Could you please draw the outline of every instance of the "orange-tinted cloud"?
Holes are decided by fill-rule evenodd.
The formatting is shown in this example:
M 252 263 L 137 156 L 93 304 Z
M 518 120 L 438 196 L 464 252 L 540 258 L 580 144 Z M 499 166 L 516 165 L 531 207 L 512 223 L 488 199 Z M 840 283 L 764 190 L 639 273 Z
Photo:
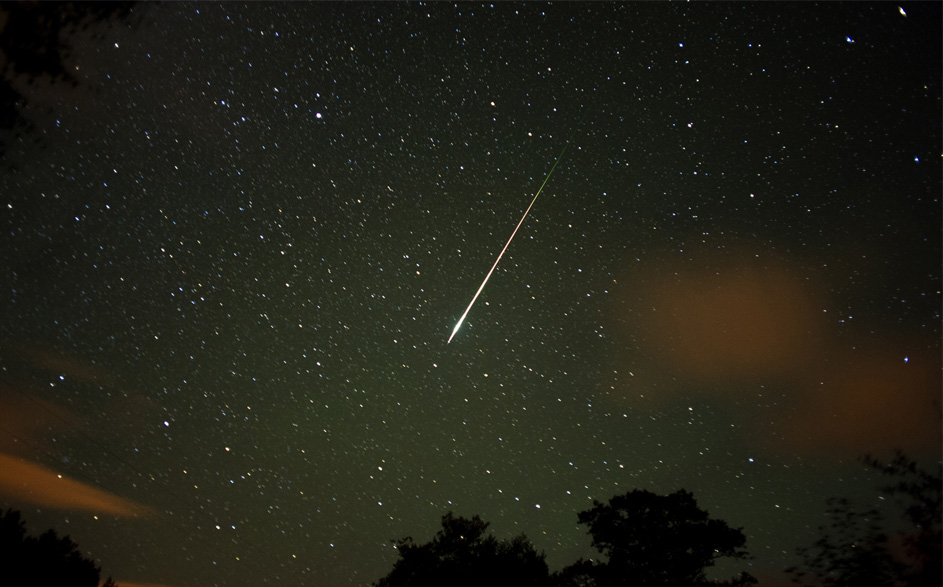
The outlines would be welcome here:
M 702 381 L 725 380 L 746 380 L 794 372 L 808 351 L 817 344 L 817 320 L 809 296 L 798 281 L 783 270 L 727 267 L 712 273 L 675 273 L 675 279 L 653 280 L 647 291 L 649 311 L 643 314 L 641 327 L 656 354 L 669 363 L 678 374 Z
M 41 367 L 53 373 L 60 374 L 84 383 L 114 387 L 118 385 L 117 379 L 108 371 L 86 361 L 63 353 L 25 344 L 24 343 L 4 343 L 3 348 L 10 350 L 26 363 Z
M 818 293 L 829 289 L 806 279 L 789 260 L 757 262 L 753 254 L 705 253 L 689 265 L 656 266 L 634 271 L 625 282 L 640 285 L 617 300 L 637 354 L 631 357 L 634 376 L 621 401 L 674 402 L 677 392 L 698 392 L 736 403 L 745 416 L 741 426 L 749 437 L 780 454 L 833 455 L 853 458 L 869 452 L 879 454 L 897 447 L 914 456 L 939 453 L 941 438 L 941 360 L 937 341 L 911 339 L 881 340 L 872 332 L 853 338 L 848 324 L 841 326 L 824 311 L 829 305 Z
M 43 466 L 31 463 L 8 455 L 0 454 L 0 495 L 15 500 L 52 508 L 82 510 L 122 517 L 139 517 L 154 514 L 150 508 L 61 475 Z
M 30 394 L 19 392 L 13 387 L 0 381 L 0 428 L 7 433 L 0 435 L 0 452 L 21 452 L 42 443 L 38 438 L 41 431 L 56 427 L 60 427 L 64 424 L 72 428 L 78 428 L 82 426 L 81 420 L 67 409 Z
M 925 453 L 938 454 L 941 441 L 940 391 L 941 387 L 940 365 L 936 353 L 926 350 L 908 353 L 903 344 L 886 344 L 878 348 L 850 351 L 833 365 L 823 367 L 818 381 L 800 390 L 800 400 L 784 423 L 783 435 L 792 449 L 804 452 L 840 452 L 853 455 L 895 448 L 914 456 Z
M 65 434 L 89 435 L 88 431 L 102 427 L 95 425 L 96 417 L 105 413 L 122 417 L 108 419 L 107 426 L 122 434 L 135 433 L 146 426 L 149 416 L 160 409 L 156 403 L 141 394 L 128 390 L 119 377 L 99 366 L 66 354 L 20 343 L 7 342 L 0 345 L 0 357 L 18 361 L 29 371 L 41 370 L 60 387 L 76 392 L 87 394 L 86 417 L 78 417 L 69 409 L 42 398 L 51 397 L 46 386 L 37 384 L 29 374 L 8 375 L 0 381 L 0 427 L 12 434 L 0 436 L 0 451 L 25 456 L 37 456 L 52 449 L 45 440 L 50 430 Z M 107 387 L 118 393 L 99 394 L 95 387 Z M 64 377 L 64 381 L 57 380 L 60 375 Z

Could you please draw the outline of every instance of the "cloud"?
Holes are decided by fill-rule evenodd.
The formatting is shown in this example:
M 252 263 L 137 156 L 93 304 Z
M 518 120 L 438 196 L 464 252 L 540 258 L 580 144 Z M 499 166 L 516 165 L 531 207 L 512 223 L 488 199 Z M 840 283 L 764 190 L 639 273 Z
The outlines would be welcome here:
M 794 372 L 808 352 L 818 344 L 816 318 L 809 296 L 798 281 L 783 270 L 730 267 L 711 273 L 674 273 L 675 279 L 654 279 L 647 289 L 648 311 L 643 314 L 641 325 L 652 350 L 681 375 L 701 381 L 749 380 Z
M 82 425 L 82 421 L 67 409 L 30 394 L 20 392 L 15 388 L 0 381 L 0 428 L 8 434 L 0 434 L 0 452 L 14 452 L 21 453 L 32 447 L 37 448 L 45 444 L 41 439 L 43 431 L 64 425 L 70 428 L 79 429 Z
M 20 343 L 14 343 L 6 342 L 0 348 L 16 353 L 22 361 L 42 368 L 52 373 L 59 374 L 83 383 L 112 387 L 116 387 L 120 384 L 113 375 L 104 369 L 88 362 L 57 351 Z
M 801 389 L 789 415 L 783 422 L 783 436 L 791 450 L 807 453 L 839 452 L 850 455 L 899 449 L 913 456 L 939 454 L 941 431 L 939 392 L 941 386 L 940 365 L 936 353 L 929 350 L 907 350 L 908 344 L 902 341 L 883 343 L 868 349 L 854 349 L 843 352 L 822 368 L 817 379 Z
M 627 358 L 634 376 L 621 401 L 664 403 L 676 401 L 680 394 L 696 393 L 737 404 L 745 432 L 759 444 L 778 454 L 853 457 L 869 452 L 880 454 L 896 447 L 912 455 L 938 454 L 941 435 L 941 365 L 938 342 L 917 336 L 894 339 L 871 332 L 854 332 L 849 324 L 842 327 L 824 311 L 830 304 L 815 292 L 830 291 L 828 286 L 803 277 L 797 265 L 788 260 L 756 262 L 754 254 L 705 254 L 693 264 L 661 265 L 637 269 L 620 281 L 635 284 L 617 299 L 634 355 Z
M 82 510 L 122 517 L 141 517 L 153 515 L 153 509 L 69 478 L 43 466 L 31 463 L 9 455 L 0 454 L 0 494 L 9 499 L 17 500 L 40 506 L 62 509 Z

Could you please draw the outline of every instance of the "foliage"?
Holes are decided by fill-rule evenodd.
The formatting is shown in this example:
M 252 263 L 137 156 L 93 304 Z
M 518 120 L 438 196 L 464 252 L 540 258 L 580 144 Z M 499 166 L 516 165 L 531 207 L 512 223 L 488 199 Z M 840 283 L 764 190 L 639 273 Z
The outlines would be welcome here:
M 864 462 L 895 479 L 895 483 L 883 488 L 889 494 L 903 500 L 905 508 L 904 515 L 911 524 L 913 529 L 903 539 L 909 560 L 903 561 L 903 580 L 908 585 L 943 585 L 943 514 L 943 463 L 938 463 L 935 472 L 919 468 L 916 463 L 898 451 L 890 463 L 884 464 L 869 456 L 864 457 Z
M 537 553 L 524 534 L 509 541 L 497 540 L 494 536 L 485 534 L 489 524 L 482 521 L 477 515 L 471 519 L 454 517 L 450 511 L 442 519 L 442 528 L 431 542 L 418 545 L 409 537 L 396 541 L 400 557 L 389 574 L 377 583 L 377 587 L 448 585 L 456 587 L 487 585 L 492 586 L 536 586 L 545 584 L 548 576 L 548 569 L 542 553 Z
M 0 2 L 0 53 L 3 57 L 0 67 L 0 132 L 12 130 L 18 126 L 29 128 L 29 121 L 25 120 L 17 106 L 25 103 L 27 99 L 23 89 L 41 80 L 77 85 L 78 79 L 65 65 L 72 49 L 67 39 L 70 32 L 88 27 L 96 23 L 113 23 L 129 19 L 134 2 L 123 1 L 102 3 L 54 2 Z M 0 139 L 0 155 L 5 145 Z
M 54 585 L 58 587 L 99 587 L 100 570 L 91 559 L 85 558 L 68 536 L 60 538 L 55 531 L 50 529 L 38 537 L 28 536 L 19 511 L 8 510 L 0 518 L 0 568 L 9 582 L 3 583 L 12 587 L 23 585 Z M 102 587 L 114 587 L 114 583 L 109 579 Z
M 659 496 L 646 491 L 634 491 L 611 499 L 608 504 L 595 503 L 593 508 L 578 514 L 579 522 L 588 526 L 593 545 L 608 558 L 607 562 L 582 559 L 549 577 L 543 553 L 538 554 L 524 534 L 509 541 L 501 541 L 486 533 L 488 525 L 477 516 L 468 519 L 447 514 L 442 518 L 442 528 L 430 542 L 416 545 L 410 537 L 396 541 L 400 557 L 389 574 L 377 583 L 377 587 L 449 585 L 459 587 L 476 585 L 499 586 L 607 587 L 629 585 L 636 587 L 662 586 L 749 585 L 757 581 L 745 573 L 727 582 L 711 582 L 703 572 L 721 557 L 747 558 L 744 535 L 740 529 L 732 529 L 723 521 L 710 519 L 706 512 L 698 508 L 692 494 L 682 490 L 667 496 Z
M 830 498 L 827 502 L 828 525 L 819 529 L 820 537 L 812 547 L 799 548 L 798 552 L 805 562 L 805 569 L 793 568 L 787 569 L 787 573 L 793 575 L 793 582 L 814 585 L 856 586 L 867 587 L 887 587 L 895 585 L 893 577 L 899 573 L 895 562 L 889 551 L 887 534 L 883 531 L 884 523 L 880 511 L 874 508 L 862 511 L 856 511 L 850 501 L 844 498 Z
M 812 586 L 822 585 L 876 587 L 943 585 L 943 558 L 941 554 L 943 511 L 943 475 L 919 468 L 915 462 L 898 452 L 890 463 L 885 464 L 869 456 L 862 459 L 868 465 L 895 479 L 895 483 L 882 489 L 903 501 L 905 522 L 909 522 L 912 528 L 901 537 L 906 553 L 895 553 L 884 516 L 876 507 L 857 511 L 848 499 L 833 498 L 828 500 L 828 524 L 819 528 L 821 536 L 813 546 L 798 549 L 804 564 L 787 570 L 795 583 Z
M 746 539 L 741 529 L 730 528 L 724 521 L 710 519 L 708 513 L 698 508 L 692 493 L 681 490 L 663 497 L 640 489 L 609 499 L 608 505 L 594 501 L 594 507 L 577 515 L 579 522 L 588 526 L 593 546 L 609 559 L 604 563 L 582 560 L 561 572 L 557 578 L 558 584 L 606 587 L 620 585 L 639 587 L 656 586 L 688 586 L 716 584 L 706 578 L 705 569 L 714 565 L 717 559 L 725 557 L 740 559 L 749 558 L 743 547 Z M 753 578 L 745 573 L 725 584 L 744 585 L 755 583 Z

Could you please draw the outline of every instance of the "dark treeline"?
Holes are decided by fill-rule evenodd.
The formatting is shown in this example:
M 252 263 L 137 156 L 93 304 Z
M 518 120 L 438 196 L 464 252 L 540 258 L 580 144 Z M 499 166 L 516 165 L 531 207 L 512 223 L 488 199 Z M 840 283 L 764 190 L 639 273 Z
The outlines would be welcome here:
M 499 540 L 486 532 L 489 525 L 477 516 L 470 519 L 447 514 L 441 520 L 442 527 L 431 541 L 419 545 L 409 537 L 395 541 L 399 556 L 391 571 L 374 585 L 378 587 L 416 587 L 437 585 L 505 587 L 656 587 L 740 586 L 758 582 L 746 571 L 728 579 L 709 579 L 705 573 L 719 559 L 745 560 L 750 558 L 745 548 L 746 540 L 741 528 L 732 528 L 699 508 L 692 494 L 683 490 L 664 496 L 636 489 L 577 514 L 579 523 L 586 526 L 600 558 L 581 559 L 551 574 L 545 560 L 523 533 L 510 540 Z M 899 453 L 888 465 L 866 456 L 862 461 L 890 476 L 895 481 L 882 490 L 901 500 L 909 532 L 893 535 L 881 513 L 873 508 L 857 509 L 846 499 L 828 500 L 827 520 L 815 544 L 798 550 L 803 564 L 786 570 L 796 585 L 850 587 L 918 587 L 943 585 L 941 554 L 941 474 L 919 469 L 915 463 Z
M 20 512 L 8 509 L 0 518 L 0 569 L 2 573 L 0 584 L 13 586 L 98 587 L 100 580 L 100 569 L 94 561 L 83 556 L 76 545 L 68 536 L 60 537 L 51 529 L 37 537 L 29 536 Z M 110 578 L 101 587 L 116 587 Z
M 441 528 L 430 541 L 419 545 L 409 537 L 396 541 L 399 557 L 391 571 L 374 585 L 378 587 L 511 587 L 658 587 L 743 586 L 757 583 L 746 571 L 727 579 L 709 579 L 705 572 L 720 559 L 749 560 L 744 532 L 710 516 L 698 507 L 693 495 L 683 490 L 663 496 L 639 489 L 610 499 L 576 515 L 579 523 L 585 526 L 600 557 L 579 560 L 557 572 L 550 573 L 543 553 L 538 552 L 524 534 L 502 541 L 487 532 L 488 524 L 478 516 L 468 519 L 448 513 L 441 519 Z M 888 464 L 865 456 L 863 462 L 887 475 L 893 481 L 881 490 L 900 501 L 905 518 L 892 525 L 877 508 L 856 508 L 849 500 L 837 498 L 828 501 L 827 520 L 814 544 L 797 550 L 803 563 L 786 571 L 797 585 L 848 587 L 919 587 L 943 585 L 943 528 L 943 464 L 935 472 L 922 469 L 900 453 Z M 38 537 L 29 536 L 19 512 L 8 509 L 0 518 L 0 585 L 54 585 L 58 587 L 98 587 L 101 571 L 94 561 L 83 556 L 74 542 L 50 529 Z M 109 578 L 101 587 L 117 587 Z
M 409 537 L 396 542 L 400 557 L 389 574 L 376 583 L 377 587 L 449 585 L 454 587 L 489 586 L 552 586 L 556 587 L 646 585 L 747 585 L 757 583 L 747 572 L 726 581 L 709 581 L 704 572 L 720 558 L 747 559 L 743 529 L 730 528 L 725 521 L 709 519 L 708 513 L 698 508 L 693 495 L 683 489 L 663 497 L 641 489 L 611 498 L 607 504 L 595 502 L 592 508 L 578 514 L 579 522 L 588 527 L 593 545 L 607 560 L 582 559 L 556 573 L 550 574 L 543 553 L 538 553 L 524 534 L 509 540 L 499 540 L 486 532 L 488 525 L 477 516 L 468 519 L 447 514 L 442 518 L 442 528 L 430 542 L 418 545 Z
M 797 584 L 810 586 L 831 585 L 838 587 L 922 587 L 943 585 L 943 527 L 943 463 L 933 472 L 919 468 L 915 462 L 898 452 L 892 461 L 885 464 L 869 456 L 862 458 L 863 462 L 890 477 L 894 481 L 881 490 L 899 500 L 903 510 L 904 519 L 892 526 L 879 509 L 872 507 L 858 507 L 846 498 L 832 498 L 827 501 L 827 524 L 819 528 L 819 539 L 811 546 L 798 549 L 803 564 L 786 570 Z M 905 531 L 893 529 L 901 527 L 909 528 Z

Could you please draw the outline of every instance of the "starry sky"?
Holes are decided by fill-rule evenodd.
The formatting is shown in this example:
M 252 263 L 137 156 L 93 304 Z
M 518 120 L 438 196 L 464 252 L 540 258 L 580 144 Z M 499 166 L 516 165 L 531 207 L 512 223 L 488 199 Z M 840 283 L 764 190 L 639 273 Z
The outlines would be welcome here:
M 29 132 L 6 135 L 0 180 L 0 296 L 0 506 L 20 509 L 33 533 L 50 527 L 69 535 L 117 581 L 127 586 L 366 585 L 388 572 L 397 557 L 391 538 L 431 539 L 443 514 L 481 515 L 499 538 L 526 532 L 554 571 L 594 552 L 576 513 L 635 487 L 665 494 L 685 487 L 712 516 L 744 529 L 754 559 L 736 566 L 775 586 L 823 521 L 826 497 L 841 495 L 891 511 L 876 474 L 857 460 L 867 452 L 886 459 L 895 447 L 926 464 L 941 460 L 941 7 L 939 3 L 803 3 L 598 3 L 166 4 L 135 7 L 133 19 L 70 32 L 65 64 L 78 83 L 19 80 Z M 451 344 L 445 341 L 564 147 L 566 151 Z

